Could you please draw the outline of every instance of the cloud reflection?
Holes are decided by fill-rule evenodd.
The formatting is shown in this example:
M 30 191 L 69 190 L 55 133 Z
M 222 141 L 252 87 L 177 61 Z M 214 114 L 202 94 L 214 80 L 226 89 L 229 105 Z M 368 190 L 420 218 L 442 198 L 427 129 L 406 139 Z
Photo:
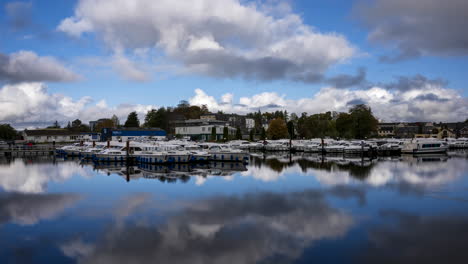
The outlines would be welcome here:
M 431 216 L 421 216 L 393 210 L 381 212 L 381 216 L 387 219 L 395 219 L 396 223 L 389 225 L 385 225 L 375 228 L 369 232 L 369 238 L 370 242 L 369 247 L 362 250 L 363 254 L 360 262 L 373 263 L 466 263 L 468 259 L 468 246 L 466 242 L 468 235 L 468 217 L 457 215 Z
M 82 167 L 76 162 L 60 162 L 56 164 L 50 162 L 50 161 L 43 163 L 29 163 L 25 160 L 20 159 L 16 159 L 8 164 L 4 164 L 0 165 L 0 186 L 4 191 L 27 193 L 42 193 L 46 191 L 48 183 L 52 181 L 55 182 L 62 182 L 70 178 L 74 175 L 81 175 L 87 177 L 91 177 L 92 174 L 89 168 Z
M 68 194 L 30 194 L 13 193 L 9 194 L 0 194 L 0 224 L 7 223 L 13 223 L 21 225 L 33 225 L 41 220 L 52 219 L 58 216 L 62 211 L 71 206 L 80 199 L 80 195 Z
M 170 215 L 163 224 L 156 226 L 146 223 L 131 224 L 127 222 L 124 226 L 117 224 L 105 232 L 95 245 L 79 243 L 72 241 L 66 244 L 66 255 L 76 256 L 80 263 L 139 263 L 146 262 L 169 263 L 249 263 L 279 259 L 283 262 L 298 258 L 304 249 L 315 241 L 327 238 L 335 238 L 343 236 L 354 223 L 350 215 L 329 205 L 322 191 L 306 191 L 287 194 L 265 193 L 253 193 L 242 196 L 215 197 L 183 204 L 180 212 Z M 134 198 L 127 206 L 121 208 L 131 208 L 135 203 Z M 79 245 L 78 249 L 73 249 L 73 245 Z

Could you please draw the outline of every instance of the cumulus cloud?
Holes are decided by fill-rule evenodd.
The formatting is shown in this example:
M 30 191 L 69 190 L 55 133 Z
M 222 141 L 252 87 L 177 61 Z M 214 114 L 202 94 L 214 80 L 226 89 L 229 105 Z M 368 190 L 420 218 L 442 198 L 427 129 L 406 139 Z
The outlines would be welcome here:
M 335 111 L 344 112 L 348 111 L 349 107 L 358 103 L 367 103 L 379 119 L 386 121 L 459 121 L 468 111 L 468 99 L 455 90 L 446 87 L 446 82 L 439 80 L 432 80 L 419 76 L 400 78 L 397 83 L 372 85 L 367 89 L 341 89 L 334 87 L 324 87 L 311 96 L 295 100 L 286 98 L 286 95 L 281 95 L 275 92 L 266 92 L 247 97 L 241 97 L 238 103 L 234 102 L 231 95 L 230 103 L 217 99 L 200 89 L 195 89 L 195 95 L 188 101 L 192 104 L 199 105 L 207 105 L 210 110 L 227 112 L 246 113 L 259 110 L 268 111 L 283 109 L 296 113 L 306 112 L 310 114 L 329 111 Z
M 0 194 L 0 223 L 13 223 L 21 225 L 33 225 L 41 220 L 52 219 L 59 215 L 63 210 L 71 206 L 81 198 L 77 195 L 67 194 L 25 194 L 14 193 L 10 194 Z
M 265 192 L 239 196 L 215 197 L 183 204 L 180 211 L 171 213 L 161 225 L 125 223 L 108 229 L 95 245 L 88 243 L 83 251 L 83 243 L 67 243 L 64 252 L 71 256 L 77 256 L 80 263 L 135 263 L 148 262 L 169 263 L 249 263 L 270 262 L 276 258 L 282 259 L 281 263 L 286 263 L 299 257 L 304 249 L 316 241 L 344 236 L 354 223 L 352 216 L 329 205 L 323 193 L 318 191 L 306 191 L 294 193 L 280 194 Z M 75 244 L 77 249 L 72 248 Z
M 35 53 L 31 51 L 20 51 L 9 55 L 0 53 L 0 81 L 15 82 L 32 82 L 41 81 L 62 82 L 75 81 L 82 78 L 64 66 L 58 61 L 55 58 L 47 56 L 39 56 Z
M 80 0 L 76 7 L 74 15 L 65 19 L 58 25 L 57 29 L 77 38 L 86 33 L 94 33 L 101 38 L 108 47 L 117 52 L 132 53 L 142 49 L 152 49 L 162 53 L 169 59 L 181 64 L 184 72 L 194 73 L 221 78 L 239 78 L 261 80 L 272 80 L 285 79 L 297 81 L 314 82 L 321 79 L 324 72 L 331 66 L 345 61 L 353 57 L 358 51 L 343 36 L 336 33 L 323 33 L 305 24 L 300 16 L 294 13 L 288 4 L 271 1 L 260 3 L 231 0 L 205 0 L 177 2 L 166 0 L 161 1 L 141 0 L 129 2 L 124 0 L 92 0 Z M 134 66 L 127 70 L 124 68 L 119 70 L 136 79 L 144 79 L 139 71 L 134 73 Z M 124 66 L 129 64 L 124 61 Z
M 103 99 L 94 104 L 92 97 L 83 97 L 77 100 L 61 94 L 52 94 L 47 91 L 47 86 L 42 83 L 19 83 L 6 85 L 0 88 L 0 121 L 11 123 L 18 127 L 25 127 L 50 125 L 50 123 L 56 120 L 64 122 L 78 118 L 85 122 L 102 118 L 109 118 L 114 114 L 118 116 L 121 120 L 125 120 L 128 114 L 133 111 L 137 112 L 140 118 L 144 118 L 145 113 L 156 106 L 135 104 L 121 104 L 114 107 L 109 107 Z
M 449 0 L 445 1 L 433 0 L 414 0 L 410 1 L 402 0 L 376 0 L 374 1 L 364 1 L 356 6 L 354 12 L 356 17 L 360 20 L 370 29 L 369 40 L 375 43 L 386 45 L 390 45 L 398 50 L 398 53 L 390 56 L 383 56 L 381 60 L 387 62 L 396 62 L 426 54 L 431 55 L 441 55 L 446 56 L 455 55 L 468 55 L 468 38 L 466 31 L 468 24 L 466 17 L 468 10 L 468 2 L 464 0 Z

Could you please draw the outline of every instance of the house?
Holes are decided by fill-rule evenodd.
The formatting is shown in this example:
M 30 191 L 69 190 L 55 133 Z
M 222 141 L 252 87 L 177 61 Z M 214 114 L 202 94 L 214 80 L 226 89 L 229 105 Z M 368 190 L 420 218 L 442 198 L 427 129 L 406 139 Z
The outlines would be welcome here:
M 467 126 L 463 127 L 463 128 L 459 130 L 459 137 L 466 138 L 468 138 L 468 126 Z
M 25 129 L 22 133 L 24 140 L 37 143 L 68 142 L 74 142 L 82 140 L 82 133 L 70 131 L 65 129 L 41 129 L 29 130 Z
M 166 139 L 166 133 L 163 129 L 157 128 L 119 128 L 121 129 L 103 129 L 107 136 L 104 140 L 108 140 L 109 130 L 110 130 L 111 140 L 120 141 L 128 141 L 135 140 L 143 138 L 148 138 L 153 139 L 162 140 Z
M 379 123 L 378 128 L 378 135 L 382 137 L 391 137 L 395 136 L 395 128 L 398 123 Z
M 204 118 L 196 119 L 191 119 L 179 122 L 175 128 L 175 134 L 182 136 L 189 137 L 193 140 L 211 140 L 212 132 L 213 128 L 215 128 L 216 134 L 216 140 L 220 140 L 223 139 L 224 127 L 228 127 L 228 134 L 231 136 L 235 135 L 237 129 L 231 126 L 230 126 L 228 121 L 217 120 L 212 118 L 207 118 L 205 115 Z
M 438 140 L 439 139 L 450 138 L 456 138 L 456 134 L 453 130 L 445 128 L 443 129 L 441 129 L 437 135 Z

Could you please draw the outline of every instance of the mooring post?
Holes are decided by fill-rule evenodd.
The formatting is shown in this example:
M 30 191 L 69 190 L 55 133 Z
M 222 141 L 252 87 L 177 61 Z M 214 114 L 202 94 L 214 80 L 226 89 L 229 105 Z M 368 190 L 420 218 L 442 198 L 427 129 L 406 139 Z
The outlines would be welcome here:
M 126 160 L 128 164 L 129 161 L 129 156 L 130 142 L 131 141 L 127 140 L 126 145 Z
M 110 148 L 110 141 L 108 139 L 107 144 L 107 148 Z
M 325 139 L 321 138 L 322 151 L 322 155 L 324 155 L 325 151 L 324 146 L 324 140 Z
M 94 141 L 92 141 L 92 143 L 93 149 L 96 145 L 96 142 Z

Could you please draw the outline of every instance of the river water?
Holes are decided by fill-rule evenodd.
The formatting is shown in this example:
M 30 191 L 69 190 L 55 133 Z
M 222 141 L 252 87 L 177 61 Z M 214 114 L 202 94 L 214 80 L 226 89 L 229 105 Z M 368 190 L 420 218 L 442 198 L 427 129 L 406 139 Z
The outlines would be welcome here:
M 0 263 L 280 263 L 468 263 L 468 156 L 466 152 L 452 152 L 445 156 L 405 156 L 373 160 L 353 158 L 279 154 L 273 155 L 255 154 L 248 165 L 233 163 L 213 163 L 205 165 L 126 167 L 122 164 L 86 164 L 79 161 L 47 157 L 0 160 Z

